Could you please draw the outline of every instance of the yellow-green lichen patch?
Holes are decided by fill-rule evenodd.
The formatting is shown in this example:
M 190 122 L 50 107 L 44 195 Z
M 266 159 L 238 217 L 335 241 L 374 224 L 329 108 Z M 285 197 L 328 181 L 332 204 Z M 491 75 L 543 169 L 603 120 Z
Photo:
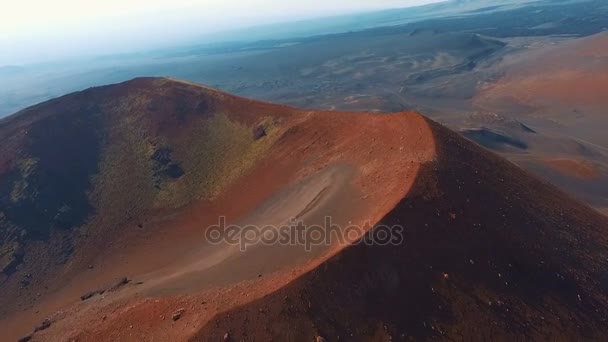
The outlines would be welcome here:
M 16 181 L 14 182 L 10 197 L 12 203 L 16 203 L 23 199 L 27 198 L 28 182 L 28 177 L 34 172 L 37 163 L 37 159 L 33 158 L 26 158 L 18 161 L 18 165 L 19 173 L 21 177 Z
M 135 217 L 150 206 L 154 199 L 155 195 L 152 179 L 152 170 L 150 158 L 150 147 L 144 130 L 131 120 L 122 120 L 118 126 L 111 133 L 101 155 L 99 169 L 99 173 L 95 176 L 93 181 L 94 187 L 90 197 L 100 215 L 96 216 L 97 223 L 108 225 L 116 225 L 131 217 Z
M 266 153 L 279 135 L 279 125 L 272 118 L 265 118 L 255 125 L 250 126 L 237 122 L 222 114 L 218 114 L 211 117 L 193 119 L 178 137 L 170 139 L 166 136 L 150 137 L 143 125 L 139 125 L 137 121 L 123 119 L 112 131 L 103 150 L 98 174 L 94 179 L 94 189 L 90 195 L 99 215 L 96 215 L 94 224 L 117 225 L 132 217 L 139 217 L 146 209 L 161 208 L 177 208 L 182 207 L 197 199 L 214 199 L 231 184 L 253 167 Z M 170 176 L 167 172 L 167 167 L 179 168 L 178 176 Z
M 232 120 L 227 116 L 219 113 L 211 118 L 194 123 L 192 127 L 187 134 L 180 138 L 178 145 L 182 147 L 175 156 L 181 161 L 186 174 L 182 182 L 188 198 L 199 198 L 212 199 L 216 197 L 229 185 L 253 167 L 265 154 L 276 140 L 280 131 L 276 122 L 269 118 L 265 118 L 254 128 Z M 255 137 L 254 130 L 259 126 L 263 127 L 265 133 L 263 137 Z

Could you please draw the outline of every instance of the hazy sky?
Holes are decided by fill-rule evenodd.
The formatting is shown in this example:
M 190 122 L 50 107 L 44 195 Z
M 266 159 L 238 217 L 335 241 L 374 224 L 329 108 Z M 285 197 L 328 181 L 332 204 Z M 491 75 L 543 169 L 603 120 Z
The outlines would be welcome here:
M 145 48 L 163 46 L 171 42 L 231 29 L 266 23 L 340 14 L 359 11 L 410 6 L 440 1 L 438 0 L 88 0 L 10 0 L 3 3 L 0 12 L 0 65 L 11 64 L 22 64 L 80 55 L 92 55 L 101 53 L 128 52 Z

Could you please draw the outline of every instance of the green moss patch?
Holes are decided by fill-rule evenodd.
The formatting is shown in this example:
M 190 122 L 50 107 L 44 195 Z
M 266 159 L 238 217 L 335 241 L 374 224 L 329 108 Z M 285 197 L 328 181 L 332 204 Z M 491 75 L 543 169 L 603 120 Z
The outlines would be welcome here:
M 174 155 L 180 162 L 185 174 L 179 181 L 168 184 L 159 194 L 156 204 L 183 204 L 195 199 L 214 199 L 226 189 L 226 187 L 250 170 L 265 154 L 276 140 L 279 134 L 278 124 L 269 118 L 262 120 L 259 125 L 251 127 L 232 120 L 227 116 L 220 113 L 208 119 L 201 119 L 193 123 L 188 131 L 175 142 L 175 150 Z M 265 135 L 256 134 L 262 128 Z

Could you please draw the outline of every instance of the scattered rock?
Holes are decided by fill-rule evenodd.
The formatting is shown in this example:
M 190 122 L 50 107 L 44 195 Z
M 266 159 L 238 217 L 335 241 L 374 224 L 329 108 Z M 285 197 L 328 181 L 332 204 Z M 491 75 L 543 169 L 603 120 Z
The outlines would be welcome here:
M 127 278 L 126 277 L 122 278 L 117 282 L 106 290 L 107 289 L 100 289 L 88 292 L 79 297 L 83 301 L 92 298 L 92 297 L 97 295 L 101 295 L 108 291 L 109 292 L 115 291 L 119 289 L 121 287 L 129 283 L 131 281 Z
M 51 326 L 52 322 L 50 319 L 45 319 L 41 324 L 36 327 L 35 326 L 34 332 L 42 331 L 43 330 L 47 329 Z
M 111 292 L 117 290 L 123 286 L 129 283 L 130 281 L 128 278 L 124 277 L 123 277 L 107 290 Z
M 172 318 L 173 321 L 176 321 L 180 319 L 185 311 L 185 309 L 181 308 L 177 310 L 177 311 L 173 313 Z
M 258 140 L 266 136 L 267 136 L 267 134 L 266 130 L 263 126 L 259 125 L 254 131 L 254 139 L 257 140 Z
M 97 290 L 91 291 L 86 293 L 81 296 L 80 297 L 81 300 L 84 301 L 93 297 L 97 295 L 100 295 L 104 293 L 106 291 L 102 289 L 99 290 Z
M 30 335 L 23 337 L 19 339 L 18 338 L 18 342 L 26 342 L 30 341 L 33 337 L 33 336 L 31 333 Z
M 17 270 L 17 266 L 22 262 L 24 255 L 24 250 L 19 242 L 15 241 L 11 243 L 7 243 L 7 246 L 0 246 L 0 265 L 0 273 L 4 274 L 9 275 L 13 273 Z

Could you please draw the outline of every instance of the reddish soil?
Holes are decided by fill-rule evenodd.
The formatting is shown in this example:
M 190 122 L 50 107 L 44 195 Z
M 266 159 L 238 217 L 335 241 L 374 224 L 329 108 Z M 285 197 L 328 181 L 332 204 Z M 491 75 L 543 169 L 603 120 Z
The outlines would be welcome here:
M 578 178 L 585 179 L 596 179 L 602 176 L 601 175 L 600 171 L 592 164 L 584 161 L 567 159 L 554 159 L 545 161 L 547 164 L 556 170 L 566 175 Z
M 260 299 L 217 315 L 193 337 L 192 341 L 215 341 L 228 333 L 233 340 L 313 340 L 316 335 L 330 340 L 481 340 L 513 340 L 517 339 L 546 340 L 601 339 L 608 330 L 604 322 L 608 318 L 605 267 L 607 220 L 584 205 L 579 204 L 553 187 L 542 183 L 509 163 L 464 141 L 458 136 L 431 122 L 439 158 L 423 166 L 407 196 L 379 221 L 387 225 L 400 224 L 406 227 L 404 243 L 392 246 L 352 246 L 275 292 Z
M 124 226 L 133 227 L 144 221 L 144 229 L 113 229 L 114 236 L 87 240 L 81 245 L 53 291 L 39 298 L 22 313 L 15 313 L 3 320 L 0 325 L 14 327 L 9 336 L 13 338 L 24 335 L 38 322 L 76 301 L 81 294 L 104 285 L 121 276 L 145 280 L 145 284 L 132 291 L 156 293 L 165 288 L 181 287 L 175 293 L 205 290 L 234 270 L 210 271 L 218 281 L 207 282 L 202 288 L 191 284 L 192 279 L 172 278 L 179 269 L 191 269 L 195 258 L 205 258 L 204 228 L 217 222 L 219 215 L 226 216 L 230 223 L 244 218 L 265 200 L 272 200 L 273 194 L 298 186 L 301 182 L 336 165 L 345 165 L 355 170 L 354 177 L 344 184 L 353 199 L 329 198 L 310 207 L 307 203 L 293 202 L 294 217 L 305 206 L 310 211 L 338 216 L 338 211 L 343 212 L 341 225 L 374 223 L 404 196 L 420 163 L 434 158 L 433 143 L 424 119 L 417 114 L 407 113 L 384 116 L 366 114 L 319 112 L 306 112 L 238 98 L 200 87 L 176 82 L 175 88 L 185 87 L 196 93 L 202 90 L 210 111 L 219 111 L 245 122 L 257 122 L 254 113 L 260 116 L 272 113 L 280 117 L 283 132 L 266 157 L 251 171 L 239 180 L 217 199 L 211 202 L 204 201 L 176 211 L 162 210 L 150 217 L 132 219 Z M 277 266 L 269 268 L 271 272 L 285 272 L 285 268 L 308 268 L 318 261 L 305 254 L 296 259 L 300 264 L 286 263 L 275 257 Z M 130 83 L 116 86 L 122 93 L 131 88 L 139 89 L 146 80 L 136 80 Z M 157 126 L 165 130 L 179 129 L 179 122 L 168 122 L 174 118 L 170 116 Z M 257 257 L 268 259 L 267 253 L 283 255 L 286 251 L 270 250 Z M 312 255 L 321 258 L 335 252 L 327 250 Z M 103 88 L 99 90 L 112 94 L 119 90 Z M 262 223 L 272 222 L 272 217 L 262 217 Z M 298 274 L 288 270 L 290 279 Z M 221 286 L 235 286 L 231 281 Z M 314 187 L 314 180 L 305 186 Z M 365 127 L 365 134 L 361 134 L 361 127 Z M 178 286 L 170 282 L 182 282 Z
M 557 185 L 562 189 L 600 210 L 606 207 L 608 196 L 607 170 L 608 160 L 608 136 L 605 132 L 607 121 L 605 113 L 608 103 L 606 92 L 608 88 L 608 33 L 601 33 L 593 36 L 566 40 L 547 46 L 522 51 L 506 57 L 498 68 L 502 75 L 497 81 L 480 89 L 473 99 L 475 110 L 481 113 L 496 113 L 504 117 L 515 119 L 535 128 L 535 134 L 529 134 L 514 130 L 505 133 L 521 141 L 526 148 L 525 153 L 502 154 L 528 170 Z
M 605 108 L 608 103 L 605 93 L 608 88 L 608 65 L 605 60 L 608 55 L 608 34 L 602 33 L 589 37 L 570 41 L 522 56 L 519 62 L 505 70 L 505 77 L 481 92 L 476 96 L 475 103 L 482 108 L 491 107 L 493 103 L 499 103 L 504 105 L 504 101 L 513 101 L 520 105 L 536 107 L 569 105 L 576 106 Z
M 161 208 L 143 217 L 134 217 L 122 227 L 105 227 L 92 239 L 84 240 L 65 266 L 56 266 L 54 291 L 45 292 L 23 311 L 14 309 L 0 321 L 0 340 L 12 340 L 30 334 L 34 325 L 49 317 L 51 326 L 32 335 L 34 341 L 83 341 L 222 340 L 227 333 L 229 340 L 311 340 L 320 335 L 328 340 L 463 339 L 542 339 L 547 340 L 598 339 L 608 333 L 608 279 L 604 256 L 608 254 L 608 219 L 504 160 L 416 113 L 375 114 L 305 111 L 248 100 L 184 82 L 140 78 L 123 84 L 91 90 L 87 96 L 113 97 L 134 91 L 152 94 L 154 112 L 141 121 L 166 137 L 179 136 L 191 117 L 174 108 L 196 106 L 201 116 L 221 112 L 255 130 L 261 117 L 272 115 L 278 122 L 279 136 L 262 159 L 212 201 L 195 201 L 180 209 Z M 403 240 L 391 245 L 334 244 L 306 252 L 295 246 L 260 246 L 233 254 L 231 247 L 212 245 L 204 240 L 203 230 L 224 214 L 229 222 L 281 223 L 284 217 L 300 215 L 307 224 L 314 224 L 328 213 L 341 225 L 385 224 L 396 235 L 402 225 Z M 106 286 L 121 275 L 133 280 L 119 290 L 80 301 L 80 294 Z M 14 122 L 46 112 L 42 106 L 14 118 Z M 180 309 L 185 309 L 177 321 L 171 316 Z M 118 109 L 112 115 L 127 115 Z M 375 234 L 375 229 L 360 234 Z
M 608 65 L 588 71 L 584 70 L 561 70 L 539 75 L 531 75 L 503 80 L 484 92 L 482 96 L 493 98 L 509 97 L 521 104 L 537 106 L 551 102 L 555 104 L 570 105 L 584 104 L 590 106 L 604 106 L 608 103 L 604 92 L 608 87 Z

